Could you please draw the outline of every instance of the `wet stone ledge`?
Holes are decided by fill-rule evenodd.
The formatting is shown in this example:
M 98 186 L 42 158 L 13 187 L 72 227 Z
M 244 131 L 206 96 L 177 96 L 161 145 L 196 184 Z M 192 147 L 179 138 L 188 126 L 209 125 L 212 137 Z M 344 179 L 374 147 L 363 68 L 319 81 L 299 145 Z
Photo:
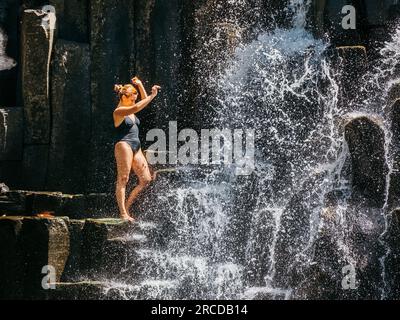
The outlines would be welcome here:
M 0 217 L 0 299 L 86 299 L 111 298 L 104 295 L 104 285 L 99 282 L 103 279 L 118 279 L 112 276 L 122 274 L 124 263 L 130 252 L 145 247 L 154 239 L 157 229 L 155 223 L 143 222 L 131 224 L 120 219 L 96 219 L 76 220 L 65 217 L 46 218 L 19 216 L 13 217 Z M 57 283 L 57 290 L 44 290 L 42 286 L 43 279 L 47 274 L 50 283 Z M 42 270 L 46 266 L 54 267 L 55 274 L 48 273 L 50 269 Z M 129 262 L 135 267 L 135 259 Z M 136 259 L 134 254 L 131 258 Z
M 0 217 L 0 298 L 4 299 L 27 298 L 41 298 L 40 294 L 41 282 L 43 277 L 42 270 L 44 266 L 53 266 L 55 269 L 54 279 L 60 279 L 64 269 L 69 252 L 69 234 L 67 226 L 68 222 L 68 218 L 60 218 L 48 219 L 29 217 Z
M 104 297 L 105 286 L 100 282 L 81 281 L 79 282 L 54 283 L 54 289 L 46 290 L 46 299 L 49 300 L 94 300 L 103 299 Z
M 80 194 L 74 195 L 64 194 L 60 192 L 38 192 L 19 190 L 13 190 L 8 192 L 3 193 L 0 203 L 0 215 L 13 216 L 18 215 L 29 216 L 44 213 L 50 213 L 56 216 L 67 216 L 72 219 L 98 218 L 114 216 L 118 217 L 118 211 L 114 195 L 102 193 L 103 194 Z
M 83 276 L 93 280 L 93 274 L 100 275 L 115 279 L 121 271 L 125 262 L 127 262 L 131 257 L 130 253 L 139 248 L 143 248 L 152 243 L 157 242 L 158 238 L 157 227 L 154 223 L 144 222 L 131 224 L 119 219 L 86 219 L 82 232 L 82 259 L 81 264 Z
M 376 206 L 380 207 L 384 204 L 386 176 L 388 169 L 385 156 L 385 135 L 382 123 L 382 120 L 361 115 L 359 116 L 356 115 L 348 120 L 344 128 L 345 138 L 348 144 L 353 170 L 353 185 L 354 191 L 361 194 L 369 200 L 372 206 Z

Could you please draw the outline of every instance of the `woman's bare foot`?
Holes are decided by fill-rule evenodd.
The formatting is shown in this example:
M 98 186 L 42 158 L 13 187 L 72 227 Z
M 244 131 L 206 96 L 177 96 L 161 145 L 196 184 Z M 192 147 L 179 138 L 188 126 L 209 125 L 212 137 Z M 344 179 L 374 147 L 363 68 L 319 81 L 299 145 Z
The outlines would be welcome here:
M 127 214 L 125 215 L 121 215 L 121 219 L 131 223 L 135 222 L 135 219 Z

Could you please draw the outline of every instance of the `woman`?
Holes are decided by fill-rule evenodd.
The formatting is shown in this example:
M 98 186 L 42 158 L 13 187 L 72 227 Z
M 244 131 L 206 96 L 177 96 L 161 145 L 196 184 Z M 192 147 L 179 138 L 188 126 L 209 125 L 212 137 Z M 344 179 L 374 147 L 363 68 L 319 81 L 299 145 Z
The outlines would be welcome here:
M 152 100 L 157 96 L 160 87 L 156 85 L 152 87 L 152 94 L 148 96 L 141 81 L 136 77 L 131 80 L 133 84 L 121 85 L 115 85 L 114 89 L 118 94 L 120 101 L 113 113 L 114 125 L 117 131 L 117 141 L 115 145 L 115 155 L 118 173 L 116 187 L 116 196 L 121 218 L 130 222 L 134 222 L 134 218 L 129 215 L 129 209 L 132 204 L 140 193 L 148 186 L 153 179 L 150 173 L 148 164 L 145 157 L 142 152 L 139 137 L 139 128 L 140 122 L 135 114 L 147 107 Z M 126 188 L 131 170 L 133 170 L 138 178 L 139 183 L 133 190 L 125 203 L 126 192 Z M 138 93 L 140 93 L 141 101 L 137 103 Z

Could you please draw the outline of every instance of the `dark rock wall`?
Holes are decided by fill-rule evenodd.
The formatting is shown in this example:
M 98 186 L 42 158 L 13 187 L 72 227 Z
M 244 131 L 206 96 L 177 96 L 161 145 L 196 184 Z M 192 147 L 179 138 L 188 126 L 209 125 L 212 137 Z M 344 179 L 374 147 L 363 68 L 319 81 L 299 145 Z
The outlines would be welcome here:
M 383 40 L 388 36 L 387 29 L 398 16 L 399 5 L 395 1 L 389 0 L 375 1 L 377 0 L 315 0 L 313 3 L 313 10 L 314 16 L 310 21 L 318 34 L 328 33 L 333 42 L 343 45 L 348 45 L 363 44 L 374 45 L 375 40 Z M 351 5 L 355 7 L 356 11 L 356 19 L 357 25 L 356 30 L 349 29 L 345 31 L 341 26 L 344 15 L 341 12 L 344 5 Z
M 78 193 L 85 192 L 85 182 L 87 178 L 89 155 L 89 151 L 91 132 L 90 75 L 90 53 L 88 44 L 62 40 L 58 40 L 54 50 L 52 69 L 51 95 L 53 116 L 49 160 L 49 167 L 47 177 L 47 187 L 53 190 L 61 190 L 72 193 Z
M 25 115 L 22 128 L 25 132 L 24 148 L 21 152 L 15 129 L 22 124 L 15 117 L 16 112 L 8 112 L 8 124 L 2 125 L 2 140 L 13 140 L 15 146 L 8 145 L 7 152 L 2 153 L 0 179 L 6 181 L 13 188 L 41 190 L 58 190 L 71 193 L 109 191 L 113 189 L 115 165 L 113 152 L 114 136 L 112 113 L 117 102 L 113 89 L 114 83 L 128 83 L 132 76 L 137 75 L 143 79 L 148 92 L 153 84 L 158 83 L 163 86 L 163 93 L 151 107 L 140 115 L 142 122 L 142 140 L 145 140 L 145 132 L 152 127 L 167 127 L 168 119 L 176 120 L 178 107 L 177 103 L 180 79 L 180 49 L 182 45 L 181 14 L 183 1 L 121 1 L 57 0 L 43 1 L 25 0 L 20 4 L 12 6 L 11 1 L 2 1 L 0 8 L 1 26 L 6 25 L 5 30 L 14 53 L 8 56 L 15 57 L 22 69 L 19 82 L 22 99 L 18 104 L 23 107 Z M 17 73 L 14 69 L 12 84 L 9 71 L 0 74 L 1 88 L 1 107 L 17 107 L 17 96 L 10 98 L 10 94 L 17 95 Z M 28 9 L 39 9 L 48 4 L 55 6 L 57 18 L 54 43 L 50 43 L 40 23 L 39 11 L 27 12 Z M 26 31 L 21 33 L 21 45 L 19 47 L 17 27 L 22 20 Z M 47 52 L 51 54 L 51 65 L 45 64 Z M 13 10 L 13 21 L 8 13 Z M 6 126 L 11 127 L 6 137 Z M 19 51 L 22 57 L 17 59 Z M 3 80 L 8 84 L 3 86 Z
M 7 55 L 19 62 L 15 68 L 0 73 L 0 108 L 16 108 L 8 117 L 10 130 L 5 138 L 4 124 L 0 124 L 0 139 L 11 141 L 15 144 L 0 156 L 0 179 L 15 189 L 54 190 L 71 193 L 113 192 L 115 175 L 114 147 L 114 130 L 111 116 L 118 100 L 112 90 L 115 83 L 128 83 L 131 77 L 136 75 L 142 78 L 149 93 L 153 84 L 160 84 L 163 89 L 153 104 L 138 115 L 142 121 L 141 136 L 144 150 L 151 144 L 145 142 L 146 131 L 155 127 L 168 130 L 168 121 L 178 121 L 178 130 L 189 127 L 199 129 L 211 123 L 212 115 L 211 105 L 214 94 L 204 82 L 205 78 L 217 72 L 238 41 L 252 39 L 260 29 L 270 29 L 287 24 L 290 18 L 284 10 L 285 1 L 265 0 L 248 0 L 241 7 L 230 1 L 203 0 L 194 2 L 186 0 L 97 0 L 22 0 L 18 1 L 0 0 L 0 26 L 8 35 Z M 314 0 L 309 25 L 321 34 L 330 33 L 335 46 L 360 45 L 368 46 L 372 38 L 377 39 L 388 29 L 395 9 L 390 1 L 382 1 L 377 8 L 374 1 L 352 1 L 359 10 L 359 34 L 352 31 L 333 30 L 331 24 L 341 18 L 338 2 L 329 0 Z M 57 19 L 53 42 L 40 25 L 46 14 L 26 10 L 39 9 L 48 4 L 55 6 Z M 206 43 L 218 34 L 219 40 L 212 46 Z M 22 109 L 25 119 L 15 119 Z M 22 146 L 19 126 L 25 133 Z
M 375 205 L 379 207 L 383 206 L 385 193 L 386 177 L 388 170 L 385 158 L 385 152 L 384 148 L 385 138 L 383 130 L 379 124 L 366 117 L 359 117 L 349 122 L 345 128 L 345 136 L 349 146 L 349 151 L 351 155 L 353 178 L 353 186 L 356 191 L 361 193 Z
M 112 91 L 114 83 L 128 83 L 130 78 L 134 73 L 133 63 L 134 59 L 134 7 L 132 1 L 103 0 L 91 2 L 90 13 L 91 77 L 92 115 L 91 136 L 90 152 L 89 187 L 91 191 L 100 188 L 107 188 L 114 170 L 113 145 L 113 137 L 114 133 L 112 117 L 112 113 L 117 102 Z

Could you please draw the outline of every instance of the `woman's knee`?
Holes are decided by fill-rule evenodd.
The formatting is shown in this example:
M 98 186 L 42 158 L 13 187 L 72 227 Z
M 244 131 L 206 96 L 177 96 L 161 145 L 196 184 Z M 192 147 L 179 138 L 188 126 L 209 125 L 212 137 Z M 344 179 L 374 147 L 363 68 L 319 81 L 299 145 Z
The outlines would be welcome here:
M 152 181 L 152 179 L 150 175 L 145 175 L 147 176 L 143 176 L 140 180 L 140 184 L 142 187 L 146 187 L 149 186 Z
M 125 174 L 118 176 L 117 184 L 118 183 L 120 185 L 126 186 L 129 180 L 129 175 Z

